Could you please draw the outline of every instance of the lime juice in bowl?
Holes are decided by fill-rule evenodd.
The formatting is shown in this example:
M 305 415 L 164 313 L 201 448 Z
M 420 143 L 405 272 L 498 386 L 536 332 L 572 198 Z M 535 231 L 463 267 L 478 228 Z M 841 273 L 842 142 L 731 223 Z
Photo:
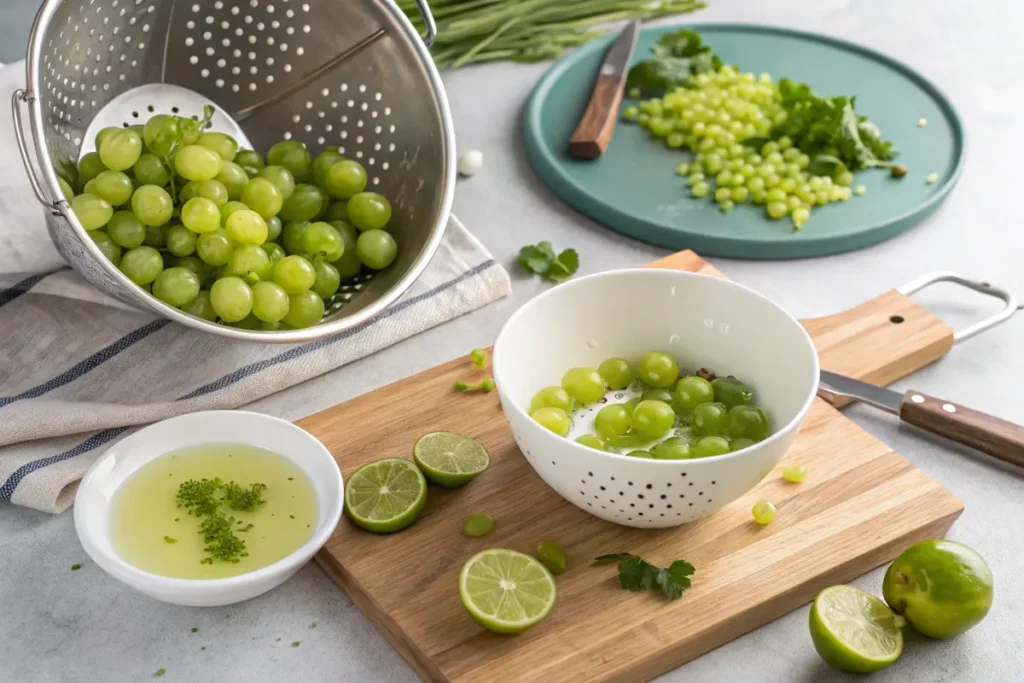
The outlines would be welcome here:
M 494 347 L 494 372 L 502 406 L 520 449 L 539 475 L 563 497 L 589 513 L 615 523 L 637 527 L 670 527 L 690 522 L 742 496 L 771 470 L 792 442 L 814 398 L 818 380 L 818 360 L 813 344 L 799 322 L 773 302 L 741 285 L 704 275 L 657 269 L 634 269 L 598 274 L 564 283 L 527 303 L 508 320 Z M 672 430 L 689 428 L 689 433 L 640 438 L 632 450 L 628 441 L 616 443 L 616 453 L 596 448 L 597 442 L 580 436 L 600 436 L 596 429 L 597 415 L 606 404 L 639 399 L 675 406 L 700 397 L 685 395 L 701 383 L 687 378 L 680 398 L 678 378 L 665 358 L 694 373 L 703 368 L 740 378 L 743 386 L 719 381 L 722 395 L 735 405 L 722 410 L 705 407 L 719 427 L 693 429 L 697 422 L 672 424 Z M 553 411 L 538 412 L 545 400 L 558 404 L 557 390 L 547 388 L 562 384 L 563 377 L 570 387 L 578 380 L 585 390 L 568 426 L 555 424 L 561 416 Z M 662 376 L 606 394 L 616 377 L 609 359 L 621 359 L 638 378 L 648 361 L 665 364 Z M 757 411 L 743 410 L 756 423 L 762 414 L 767 422 L 762 433 L 741 434 L 740 425 L 729 430 L 729 411 L 744 400 L 756 401 Z M 677 447 L 674 458 L 629 456 L 634 449 L 653 453 L 659 442 L 673 437 L 690 442 L 688 449 Z M 655 421 L 669 419 L 656 404 L 646 410 Z M 695 444 L 710 436 L 716 438 L 694 454 Z M 575 376 L 564 377 L 571 368 L 584 368 Z M 743 399 L 744 386 L 753 396 Z M 585 392 L 589 380 L 592 396 Z

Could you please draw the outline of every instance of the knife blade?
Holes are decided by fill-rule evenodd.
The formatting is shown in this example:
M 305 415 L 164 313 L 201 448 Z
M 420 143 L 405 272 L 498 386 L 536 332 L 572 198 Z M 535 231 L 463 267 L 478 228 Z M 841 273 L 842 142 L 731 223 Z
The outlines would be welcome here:
M 929 396 L 916 390 L 909 390 L 904 394 L 821 369 L 818 395 L 833 403 L 839 398 L 847 398 L 863 402 L 898 416 L 901 421 L 976 449 L 1010 463 L 1024 467 L 1024 426 L 948 401 Z
M 569 153 L 576 158 L 591 160 L 602 155 L 610 141 L 618 116 L 629 65 L 641 27 L 641 20 L 635 19 L 629 23 L 607 49 L 600 67 L 590 100 L 569 143 Z

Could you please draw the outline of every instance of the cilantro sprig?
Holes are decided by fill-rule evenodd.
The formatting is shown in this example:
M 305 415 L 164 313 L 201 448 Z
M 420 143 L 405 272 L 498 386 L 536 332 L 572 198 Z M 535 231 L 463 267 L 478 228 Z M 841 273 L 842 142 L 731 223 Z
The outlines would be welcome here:
M 521 248 L 517 258 L 519 265 L 527 271 L 532 272 L 552 281 L 559 282 L 567 280 L 579 269 L 579 257 L 576 251 L 570 248 L 556 254 L 550 242 L 543 241 L 535 245 L 528 245 Z
M 689 29 L 681 29 L 680 31 L 664 34 L 649 48 L 655 58 L 640 62 L 632 67 L 628 73 L 626 87 L 631 97 L 651 97 L 664 95 L 665 93 L 688 84 L 694 75 L 720 69 L 723 64 L 720 58 L 714 54 L 710 46 L 703 44 L 703 38 L 696 32 Z
M 676 560 L 666 568 L 660 568 L 647 562 L 640 557 L 629 553 L 624 552 L 598 556 L 594 561 L 595 565 L 618 562 L 618 580 L 621 588 L 632 591 L 647 591 L 657 586 L 668 600 L 678 600 L 691 585 L 690 577 L 695 573 L 695 567 L 684 560 Z

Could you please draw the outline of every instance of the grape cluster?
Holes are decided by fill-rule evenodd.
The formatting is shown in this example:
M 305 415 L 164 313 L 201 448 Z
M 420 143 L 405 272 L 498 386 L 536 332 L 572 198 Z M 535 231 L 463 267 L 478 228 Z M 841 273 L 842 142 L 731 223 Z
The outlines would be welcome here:
M 58 179 L 77 217 L 97 246 L 131 281 L 165 303 L 196 317 L 248 329 L 272 330 L 309 327 L 320 322 L 325 310 L 324 301 L 364 268 L 379 270 L 391 265 L 397 254 L 396 241 L 386 230 L 393 208 L 384 196 L 366 191 L 367 173 L 359 163 L 346 159 L 335 147 L 327 147 L 314 160 L 301 141 L 282 141 L 271 147 L 265 158 L 254 150 L 239 150 L 237 140 L 226 134 L 207 130 L 210 108 L 204 120 L 157 114 L 142 125 L 104 128 L 96 135 L 96 151 L 83 155 L 77 166 L 77 178 Z
M 637 122 L 672 148 L 685 148 L 695 153 L 694 163 L 681 164 L 677 172 L 688 177 L 691 194 L 695 197 L 713 196 L 723 211 L 731 210 L 735 205 L 749 201 L 764 206 L 769 217 L 779 220 L 788 214 L 797 230 L 809 219 L 812 207 L 850 199 L 853 175 L 845 170 L 836 177 L 815 175 L 807 171 L 811 160 L 786 137 L 751 147 L 743 141 L 766 138 L 774 125 L 784 120 L 786 115 L 777 86 L 768 74 L 741 73 L 728 65 L 715 72 L 693 76 L 693 87 L 677 89 L 660 98 L 646 100 L 625 109 L 624 118 Z

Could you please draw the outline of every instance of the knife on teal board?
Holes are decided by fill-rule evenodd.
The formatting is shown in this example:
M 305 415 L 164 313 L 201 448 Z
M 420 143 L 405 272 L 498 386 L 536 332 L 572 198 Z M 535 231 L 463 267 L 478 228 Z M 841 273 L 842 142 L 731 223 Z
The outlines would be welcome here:
M 847 398 L 859 401 L 898 416 L 901 421 L 976 449 L 1010 463 L 1024 467 L 1024 427 L 991 415 L 970 409 L 956 403 L 935 398 L 915 390 L 909 390 L 903 394 L 828 371 L 822 370 L 820 374 L 819 396 L 833 403 L 838 398 Z
M 569 154 L 580 159 L 594 159 L 602 155 L 611 139 L 618 115 L 630 63 L 641 25 L 640 20 L 633 20 L 611 44 L 604 56 L 590 100 L 569 143 Z

